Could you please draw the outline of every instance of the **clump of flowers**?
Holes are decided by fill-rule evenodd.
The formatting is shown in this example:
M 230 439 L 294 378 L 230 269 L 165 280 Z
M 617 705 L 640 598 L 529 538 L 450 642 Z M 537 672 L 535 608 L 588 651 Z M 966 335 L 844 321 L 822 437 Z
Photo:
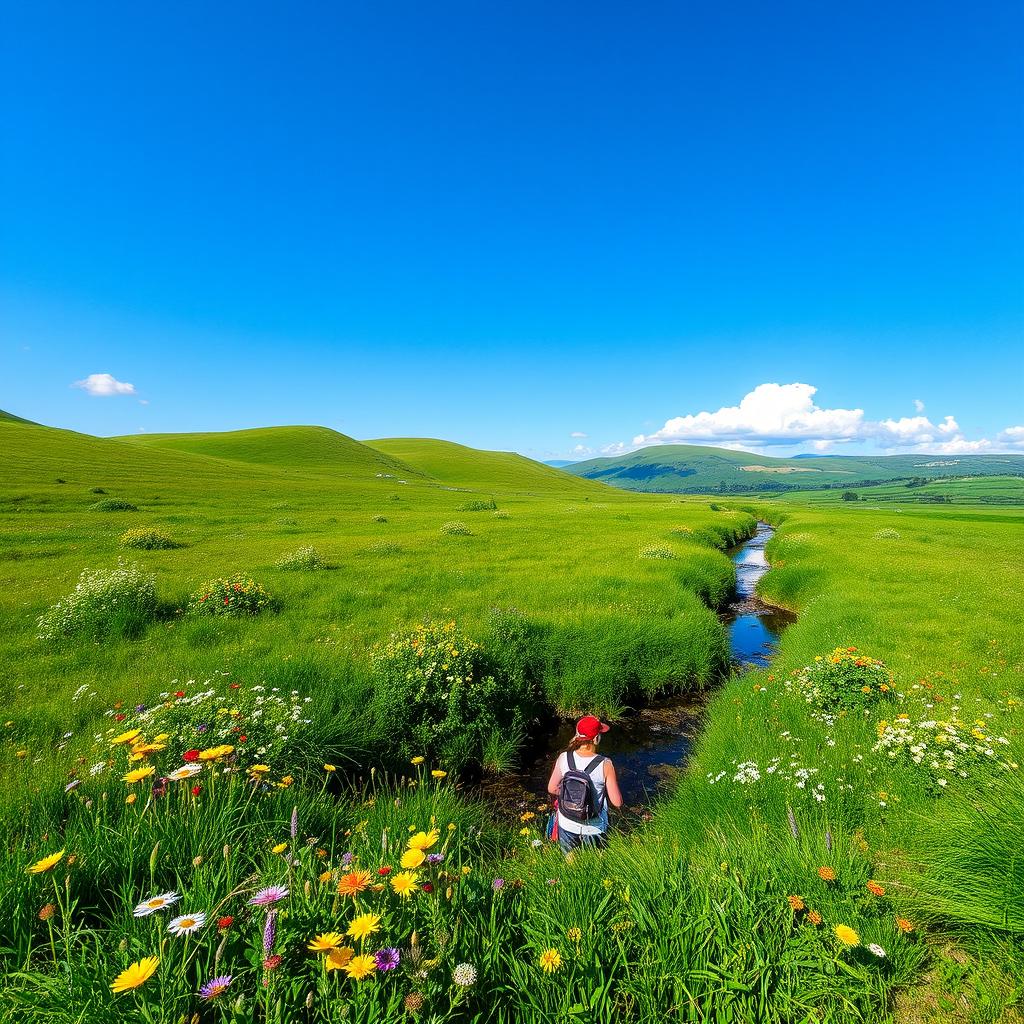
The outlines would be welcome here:
M 660 559 L 669 560 L 677 558 L 674 550 L 666 546 L 656 545 L 650 545 L 640 548 L 639 555 L 640 559 Z
M 190 599 L 187 610 L 190 614 L 239 616 L 259 614 L 271 607 L 272 599 L 265 589 L 257 582 L 242 574 L 237 574 L 231 577 L 221 578 L 206 582 Z
M 796 672 L 789 685 L 799 690 L 808 704 L 820 711 L 858 710 L 862 711 L 894 696 L 894 676 L 884 663 L 861 653 L 856 647 L 836 647 L 828 656 L 817 656 L 813 663 Z
M 472 531 L 467 524 L 461 521 L 448 521 L 441 525 L 440 531 L 442 534 L 450 536 L 468 536 L 472 535 Z
M 150 619 L 156 614 L 155 576 L 146 573 L 136 564 L 119 561 L 116 569 L 83 570 L 72 593 L 49 608 L 38 620 L 38 638 L 48 642 L 74 636 L 101 637 L 119 626 L 123 629 Z
M 128 530 L 120 535 L 119 542 L 122 547 L 127 548 L 145 550 L 166 550 L 179 548 L 183 546 L 161 531 L 154 529 L 137 528 Z
M 908 715 L 902 715 L 892 721 L 882 720 L 877 725 L 878 738 L 871 750 L 917 769 L 926 777 L 933 792 L 941 792 L 952 781 L 961 780 L 998 770 L 1011 769 L 1015 765 L 1003 756 L 1011 742 L 1006 737 L 992 733 L 984 719 L 978 719 L 970 726 L 954 716 L 947 720 L 912 721 Z
M 312 546 L 306 545 L 286 554 L 279 559 L 276 564 L 279 569 L 294 571 L 314 571 L 325 567 L 325 562 L 317 550 Z

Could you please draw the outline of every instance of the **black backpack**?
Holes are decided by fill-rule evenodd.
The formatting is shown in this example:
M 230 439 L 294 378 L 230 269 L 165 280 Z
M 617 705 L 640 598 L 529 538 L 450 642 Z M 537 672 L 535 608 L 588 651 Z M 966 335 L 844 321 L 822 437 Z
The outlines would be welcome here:
M 579 823 L 584 823 L 597 817 L 600 812 L 603 801 L 599 801 L 591 777 L 592 771 L 607 759 L 601 755 L 595 755 L 583 771 L 577 768 L 573 752 L 567 751 L 567 769 L 561 776 L 558 792 L 558 811 L 570 820 Z

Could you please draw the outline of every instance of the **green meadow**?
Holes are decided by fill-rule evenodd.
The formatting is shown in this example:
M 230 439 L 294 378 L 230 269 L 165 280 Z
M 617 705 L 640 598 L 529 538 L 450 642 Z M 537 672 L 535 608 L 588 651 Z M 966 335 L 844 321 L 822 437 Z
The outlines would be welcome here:
M 1024 654 L 1019 507 L 843 502 L 836 491 L 763 502 L 628 493 L 505 453 L 479 452 L 442 441 L 391 439 L 362 443 L 316 426 L 104 440 L 0 418 L 0 691 L 6 711 L 0 748 L 0 810 L 6 845 L 0 876 L 0 1018 L 21 1021 L 909 1021 L 1013 1022 L 1020 1019 L 1024 806 L 1020 767 Z M 643 821 L 615 835 L 607 851 L 566 859 L 544 837 L 544 794 L 512 815 L 484 801 L 478 781 L 507 771 L 543 740 L 555 717 L 593 711 L 615 720 L 664 694 L 700 691 L 709 697 L 693 757 Z M 761 596 L 799 613 L 769 670 L 730 675 L 727 634 L 716 613 L 734 591 L 728 547 L 751 534 L 759 517 L 777 526 Z

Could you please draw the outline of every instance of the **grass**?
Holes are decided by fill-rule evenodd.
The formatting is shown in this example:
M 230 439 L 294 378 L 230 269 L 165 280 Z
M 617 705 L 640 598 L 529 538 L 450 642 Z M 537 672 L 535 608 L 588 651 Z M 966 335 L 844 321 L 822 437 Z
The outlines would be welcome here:
M 1024 646 L 1019 599 L 1019 510 L 922 504 L 901 509 L 793 500 L 713 511 L 704 500 L 620 493 L 502 453 L 477 453 L 441 442 L 376 442 L 370 454 L 294 427 L 282 449 L 273 435 L 106 441 L 3 420 L 9 462 L 0 481 L 0 607 L 7 724 L 0 745 L 0 817 L 6 839 L 0 870 L 0 1019 L 35 1021 L 219 1020 L 682 1021 L 1014 1021 L 1024 976 L 1019 940 L 1020 777 L 980 761 L 941 787 L 934 771 L 874 750 L 882 717 L 955 718 L 1009 742 L 999 755 L 1020 760 Z M 763 595 L 799 612 L 770 670 L 735 677 L 713 692 L 690 766 L 642 827 L 614 838 L 607 852 L 566 861 L 542 836 L 544 803 L 525 803 L 511 821 L 483 804 L 446 763 L 404 764 L 369 652 L 426 619 L 458 622 L 459 664 L 531 695 L 539 718 L 555 709 L 618 712 L 627 701 L 720 682 L 727 652 L 716 609 L 732 591 L 732 566 L 720 550 L 750 529 L 756 514 L 777 523 Z M 137 637 L 48 645 L 36 639 L 35 619 L 72 587 L 82 569 L 116 565 L 120 534 L 141 522 L 188 546 L 132 554 L 155 579 L 160 612 Z M 790 675 L 838 646 L 854 646 L 891 667 L 894 692 L 869 713 L 815 716 Z M 318 932 L 344 931 L 358 911 L 380 915 L 380 931 L 354 950 L 401 949 L 401 967 L 357 982 L 305 947 Z M 207 678 L 218 695 L 209 733 L 170 729 L 166 747 L 128 761 L 130 747 L 109 741 L 136 720 L 135 704 L 166 703 L 166 721 L 187 723 L 189 699 Z M 277 605 L 258 617 L 182 616 L 179 611 L 204 580 L 240 572 L 264 585 Z M 274 686 L 309 710 L 281 719 L 266 774 L 250 770 L 258 755 L 240 737 L 258 733 L 253 703 Z M 512 719 L 484 739 L 480 758 L 496 770 L 508 766 L 539 721 Z M 435 826 L 441 862 L 420 864 L 410 900 L 393 889 L 410 837 Z M 234 750 L 158 795 L 186 740 L 200 746 L 227 737 Z M 136 991 L 114 996 L 109 984 L 131 961 L 159 955 L 158 972 Z M 287 884 L 266 949 L 267 913 L 246 903 L 258 887 Z M 183 894 L 174 911 L 136 919 L 131 908 L 154 891 Z M 207 912 L 208 925 L 188 940 L 166 932 L 171 913 Z M 444 536 L 440 528 L 477 500 L 510 515 L 468 514 L 471 535 Z M 325 567 L 309 573 L 278 569 L 281 557 L 313 545 Z M 141 510 L 98 516 L 89 510 L 95 486 Z M 352 864 L 369 872 L 371 885 L 354 900 L 336 887 Z M 232 973 L 230 993 L 209 1005 L 196 995 L 204 980 Z M 308 441 L 326 460 L 287 458 L 288 444 Z M 403 715 L 439 701 L 428 682 Z M 25 868 L 64 848 L 64 858 L 38 875 Z M 842 947 L 835 926 L 853 927 L 860 945 Z M 122 782 L 132 768 L 153 762 L 154 776 Z M 407 468 L 381 477 L 377 454 Z M 639 558 L 653 544 L 673 551 L 675 558 Z M 474 983 L 456 985 L 456 968 L 468 962 Z

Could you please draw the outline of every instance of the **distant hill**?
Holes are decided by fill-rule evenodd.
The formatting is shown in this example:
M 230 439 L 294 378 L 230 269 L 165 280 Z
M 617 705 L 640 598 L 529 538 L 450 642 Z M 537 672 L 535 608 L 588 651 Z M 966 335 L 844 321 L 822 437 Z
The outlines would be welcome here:
M 163 449 L 276 468 L 286 471 L 295 470 L 347 475 L 385 473 L 400 477 L 421 475 L 417 470 L 344 434 L 320 426 L 283 426 L 224 432 L 132 435 L 116 439 L 137 446 Z
M 0 420 L 3 420 L 32 425 L 40 425 L 33 421 L 22 418 L 0 409 Z
M 367 441 L 366 445 L 415 469 L 444 485 L 474 489 L 495 489 L 535 493 L 563 491 L 567 476 L 563 471 L 514 453 L 479 450 L 443 440 L 416 438 L 387 438 Z M 577 480 L 569 493 L 588 494 L 599 493 L 589 481 Z
M 881 456 L 803 456 L 781 459 L 705 446 L 669 445 L 648 447 L 625 456 L 593 459 L 565 466 L 561 471 L 630 490 L 667 493 L 743 493 L 806 490 L 882 483 L 897 480 L 985 475 L 1024 475 L 1024 455 L 976 455 L 954 456 L 907 455 Z
M 549 466 L 556 468 L 562 468 L 574 464 L 577 460 L 544 460 L 543 464 Z

